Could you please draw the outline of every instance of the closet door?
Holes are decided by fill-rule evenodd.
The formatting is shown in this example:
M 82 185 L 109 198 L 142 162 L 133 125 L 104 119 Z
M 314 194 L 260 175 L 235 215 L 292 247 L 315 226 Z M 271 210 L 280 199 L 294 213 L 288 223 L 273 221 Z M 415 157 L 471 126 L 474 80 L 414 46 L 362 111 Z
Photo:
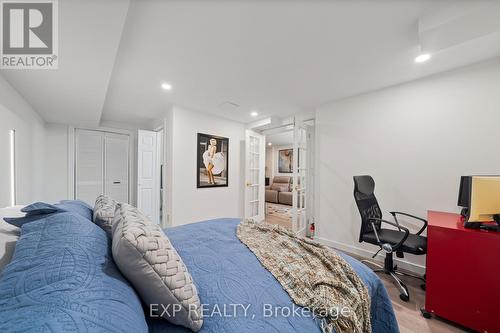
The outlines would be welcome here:
M 108 133 L 104 133 L 105 160 L 104 167 L 105 171 L 104 175 L 105 183 L 105 193 L 117 201 L 129 203 L 129 136 L 120 134 Z
M 93 206 L 95 202 L 96 197 L 104 192 L 104 156 L 103 143 L 104 137 L 102 132 L 97 131 L 76 129 L 75 132 L 75 198 L 83 201 Z

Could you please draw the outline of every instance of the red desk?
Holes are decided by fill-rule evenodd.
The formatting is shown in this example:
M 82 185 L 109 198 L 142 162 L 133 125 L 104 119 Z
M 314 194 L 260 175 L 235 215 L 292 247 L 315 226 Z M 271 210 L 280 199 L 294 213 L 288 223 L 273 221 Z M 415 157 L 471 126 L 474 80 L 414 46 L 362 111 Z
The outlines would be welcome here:
M 459 214 L 428 211 L 428 228 L 427 232 L 428 244 L 426 263 L 426 295 L 425 310 L 444 318 L 480 332 L 496 333 L 500 332 L 500 232 L 467 229 L 463 227 Z

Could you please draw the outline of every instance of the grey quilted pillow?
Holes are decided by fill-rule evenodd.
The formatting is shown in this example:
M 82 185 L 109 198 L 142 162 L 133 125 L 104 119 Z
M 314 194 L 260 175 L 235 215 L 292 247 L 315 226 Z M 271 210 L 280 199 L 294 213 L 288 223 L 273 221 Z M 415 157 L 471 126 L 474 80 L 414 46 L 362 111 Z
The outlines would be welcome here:
M 103 194 L 102 194 L 97 197 L 94 208 L 93 221 L 107 233 L 108 237 L 112 238 L 112 229 L 117 202 L 108 196 Z
M 200 301 L 197 290 L 187 269 L 179 255 L 165 234 L 158 225 L 154 224 L 142 213 L 136 208 L 124 203 L 119 203 L 116 207 L 113 232 L 112 251 L 113 257 L 118 267 L 123 274 L 133 285 L 150 311 L 158 310 L 158 314 L 174 324 L 181 325 L 190 329 L 195 332 L 199 331 L 203 323 Z

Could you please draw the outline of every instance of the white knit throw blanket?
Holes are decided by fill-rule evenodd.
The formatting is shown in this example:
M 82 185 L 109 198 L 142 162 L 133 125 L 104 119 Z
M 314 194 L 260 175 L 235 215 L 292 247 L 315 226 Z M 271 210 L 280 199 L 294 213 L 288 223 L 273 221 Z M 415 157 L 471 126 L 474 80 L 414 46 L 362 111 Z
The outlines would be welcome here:
M 367 289 L 357 274 L 349 264 L 333 250 L 308 239 L 302 238 L 280 226 L 261 223 L 257 224 L 251 221 L 244 221 L 237 227 L 237 236 L 256 256 L 263 266 L 272 273 L 296 304 L 312 311 L 314 315 L 321 319 L 321 328 L 324 333 L 330 333 L 334 330 L 338 333 L 371 333 L 370 310 L 370 298 Z

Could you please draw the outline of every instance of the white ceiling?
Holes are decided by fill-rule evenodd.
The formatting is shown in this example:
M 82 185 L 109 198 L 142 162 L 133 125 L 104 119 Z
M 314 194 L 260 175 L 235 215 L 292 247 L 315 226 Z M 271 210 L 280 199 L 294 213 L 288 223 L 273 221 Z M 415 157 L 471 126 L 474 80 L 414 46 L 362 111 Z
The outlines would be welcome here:
M 293 143 L 293 131 L 287 131 L 283 132 L 266 135 L 266 143 L 272 143 L 272 147 L 288 145 L 292 145 Z
M 64 0 L 58 2 L 59 18 L 59 70 L 1 70 L 2 74 L 46 121 L 51 122 L 90 125 L 97 125 L 100 121 L 105 98 L 128 7 L 128 1 L 116 0 Z
M 126 123 L 148 124 L 173 104 L 244 122 L 256 120 L 248 115 L 251 110 L 258 110 L 261 116 L 286 116 L 310 110 L 326 102 L 397 84 L 487 59 L 500 55 L 500 32 L 459 44 L 436 53 L 428 63 L 416 65 L 412 60 L 419 52 L 418 21 L 431 15 L 434 23 L 437 13 L 453 12 L 449 8 L 471 9 L 464 5 L 470 1 L 240 1 L 132 1 L 60 0 L 60 69 L 55 71 L 1 71 L 4 75 L 46 120 L 53 122 L 98 124 L 102 120 Z M 231 111 L 219 106 L 228 100 L 241 106 Z M 165 80 L 174 86 L 171 92 L 163 91 L 160 86 Z M 494 1 L 475 1 L 488 7 Z

